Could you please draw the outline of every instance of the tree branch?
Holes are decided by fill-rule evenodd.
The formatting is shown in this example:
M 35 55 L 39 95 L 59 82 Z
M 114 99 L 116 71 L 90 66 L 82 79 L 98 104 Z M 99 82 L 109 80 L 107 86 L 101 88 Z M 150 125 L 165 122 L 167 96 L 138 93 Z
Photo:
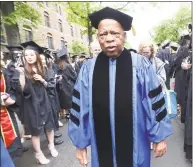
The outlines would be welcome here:
M 81 15 L 77 13 L 71 6 L 69 1 L 67 2 L 70 9 L 74 14 L 82 19 L 86 19 L 85 18 L 84 16 L 79 16 Z
M 121 10 L 125 8 L 130 2 L 127 2 L 124 6 L 116 9 L 117 10 Z

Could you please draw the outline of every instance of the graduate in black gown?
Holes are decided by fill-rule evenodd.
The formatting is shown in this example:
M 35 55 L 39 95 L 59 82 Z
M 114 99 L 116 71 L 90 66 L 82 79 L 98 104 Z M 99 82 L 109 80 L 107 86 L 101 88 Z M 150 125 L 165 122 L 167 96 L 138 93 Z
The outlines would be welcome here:
M 24 54 L 24 68 L 21 67 L 16 69 L 19 73 L 19 82 L 21 86 L 23 93 L 24 97 L 23 101 L 24 121 L 24 126 L 28 127 L 29 131 L 32 136 L 32 141 L 33 147 L 35 151 L 35 157 L 37 161 L 42 164 L 47 164 L 51 161 L 45 157 L 40 147 L 40 136 L 44 131 L 45 127 L 49 143 L 48 146 L 50 152 L 53 157 L 57 157 L 58 153 L 54 145 L 54 127 L 55 129 L 54 121 L 52 113 L 52 109 L 46 88 L 48 84 L 47 79 L 46 81 L 45 73 L 40 56 L 42 52 L 42 48 L 33 41 L 30 41 L 25 43 L 21 44 L 25 49 Z
M 177 53 L 179 48 L 180 48 L 180 45 L 179 44 L 175 42 L 171 42 L 170 45 L 171 55 L 170 53 L 171 59 L 171 67 L 169 73 L 169 77 L 172 78 L 174 77 L 175 73 L 175 68 L 174 63 L 177 57 L 176 56 Z
M 186 158 L 188 159 L 192 159 L 192 72 L 191 70 L 190 77 L 188 85 L 188 87 L 187 91 L 188 89 L 187 95 L 188 93 L 187 99 L 187 103 L 185 117 L 185 131 L 184 146 L 184 150 L 186 153 Z
M 7 66 L 7 75 L 11 78 L 13 82 L 18 79 L 18 75 L 14 76 L 15 72 L 15 68 L 18 67 L 23 67 L 23 62 L 22 57 L 23 47 L 19 45 L 9 46 L 11 45 L 7 46 L 6 46 L 9 51 L 9 55 L 11 59 L 10 63 Z M 31 137 L 30 133 L 29 133 L 27 128 L 24 127 L 23 118 L 23 106 L 22 102 L 24 97 L 23 98 L 23 94 L 21 90 L 18 86 L 17 89 L 15 86 L 17 85 L 13 84 L 12 87 L 12 88 L 15 93 L 16 99 L 16 103 L 18 107 L 17 111 L 16 112 L 17 115 L 19 120 L 21 121 L 22 127 L 21 126 L 22 130 L 21 135 L 22 140 L 25 139 L 30 139 Z M 24 151 L 27 151 L 27 148 L 24 148 Z
M 50 101 L 52 109 L 52 113 L 54 120 L 55 125 L 54 142 L 55 145 L 58 145 L 63 143 L 63 140 L 57 139 L 57 138 L 62 136 L 62 134 L 60 133 L 56 133 L 57 130 L 58 132 L 59 126 L 59 115 L 60 105 L 58 96 L 56 88 L 56 82 L 55 73 L 52 67 L 51 60 L 50 62 L 51 57 L 50 55 L 46 53 L 42 53 L 40 56 L 45 70 L 45 78 L 47 82 L 47 87 L 46 87 Z
M 1 125 L 0 123 L 1 129 L 0 136 L 1 136 L 8 151 L 13 161 L 21 157 L 22 154 L 24 150 L 23 146 L 21 143 L 19 130 L 15 115 L 18 110 L 19 107 L 18 106 L 16 103 L 16 94 L 11 89 L 11 79 L 8 74 L 8 70 L 0 65 L 0 82 L 1 102 L 1 121 L 0 119 Z M 1 60 L 3 56 L 1 53 Z
M 71 64 L 75 71 L 77 75 L 77 77 L 80 70 L 80 67 L 78 63 L 78 55 L 73 55 L 71 58 L 72 62 L 71 60 Z
M 57 89 L 59 97 L 61 109 L 64 114 L 66 118 L 69 118 L 69 111 L 67 110 L 71 109 L 72 105 L 72 96 L 74 85 L 76 81 L 77 75 L 75 71 L 68 61 L 68 55 L 67 50 L 68 49 L 64 48 L 58 52 L 57 55 L 56 59 L 56 63 L 54 67 L 56 72 L 58 76 L 62 76 L 61 80 L 57 83 Z
M 188 65 L 190 62 L 191 53 L 189 49 L 190 42 L 190 38 L 191 39 L 189 35 L 184 35 L 186 36 L 181 37 L 181 43 L 180 41 L 181 46 L 178 51 L 176 55 L 176 58 L 174 62 L 175 74 L 175 91 L 177 94 L 177 101 L 180 106 L 181 114 L 181 122 L 184 123 L 185 121 L 186 104 L 187 94 L 187 90 L 190 73 L 190 71 L 191 65 Z M 186 64 L 185 65 L 184 68 L 182 67 L 182 63 Z M 187 63 L 187 67 L 186 65 Z
M 169 40 L 165 40 L 167 41 L 164 41 L 162 45 L 162 49 L 160 50 L 156 56 L 157 57 L 162 60 L 165 64 L 164 69 L 165 67 L 166 75 L 166 85 L 169 90 L 170 73 L 172 66 L 172 60 L 170 46 L 171 41 Z
M 189 51 L 190 59 L 189 59 L 191 66 L 190 64 L 191 68 L 187 71 L 189 71 L 188 81 L 187 94 L 186 104 L 185 121 L 185 128 L 184 145 L 184 150 L 186 153 L 186 158 L 188 159 L 192 159 L 192 40 L 191 40 L 190 41 L 189 47 Z M 193 38 L 192 37 L 192 24 L 189 24 L 190 34 L 191 39 Z

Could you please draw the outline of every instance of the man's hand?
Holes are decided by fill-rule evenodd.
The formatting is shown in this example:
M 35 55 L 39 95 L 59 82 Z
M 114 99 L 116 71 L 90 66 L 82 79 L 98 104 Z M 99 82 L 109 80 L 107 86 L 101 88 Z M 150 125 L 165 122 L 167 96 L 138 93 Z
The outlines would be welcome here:
M 186 70 L 190 69 L 192 65 L 188 63 L 182 63 L 181 65 L 182 69 Z
M 159 143 L 153 143 L 153 149 L 155 153 L 155 158 L 160 157 L 162 157 L 164 155 L 167 150 L 167 145 L 165 140 L 164 140 Z
M 82 166 L 82 167 L 86 167 L 88 163 L 87 156 L 87 149 L 86 148 L 84 149 L 78 149 L 77 147 L 76 152 L 76 157 L 79 161 Z

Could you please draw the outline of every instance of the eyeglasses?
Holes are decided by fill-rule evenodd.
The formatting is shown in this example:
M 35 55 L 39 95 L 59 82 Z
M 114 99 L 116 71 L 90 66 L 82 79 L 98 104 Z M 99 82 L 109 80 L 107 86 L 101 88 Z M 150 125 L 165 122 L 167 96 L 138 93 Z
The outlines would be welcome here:
M 112 32 L 107 33 L 109 32 L 98 33 L 98 38 L 101 40 L 106 40 L 109 34 L 110 34 L 113 39 L 117 39 L 120 38 L 123 33 L 111 31 Z

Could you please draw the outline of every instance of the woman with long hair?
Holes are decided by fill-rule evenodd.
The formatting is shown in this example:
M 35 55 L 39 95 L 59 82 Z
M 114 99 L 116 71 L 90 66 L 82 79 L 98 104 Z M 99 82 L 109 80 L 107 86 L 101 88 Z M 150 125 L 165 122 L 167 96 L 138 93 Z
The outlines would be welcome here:
M 18 67 L 17 69 L 20 73 L 20 77 L 19 81 L 23 92 L 24 98 L 23 104 L 24 118 L 24 124 L 27 128 L 32 136 L 32 141 L 33 147 L 35 151 L 35 157 L 37 161 L 41 164 L 47 164 L 51 161 L 45 157 L 41 149 L 40 144 L 40 136 L 45 130 L 48 138 L 48 143 L 49 141 L 48 147 L 50 152 L 53 157 L 57 157 L 58 153 L 54 145 L 54 127 L 55 129 L 54 120 L 52 114 L 52 110 L 50 102 L 46 88 L 48 83 L 45 78 L 45 73 L 40 56 L 43 51 L 42 48 L 32 41 L 21 44 L 25 49 L 24 54 L 24 69 Z

